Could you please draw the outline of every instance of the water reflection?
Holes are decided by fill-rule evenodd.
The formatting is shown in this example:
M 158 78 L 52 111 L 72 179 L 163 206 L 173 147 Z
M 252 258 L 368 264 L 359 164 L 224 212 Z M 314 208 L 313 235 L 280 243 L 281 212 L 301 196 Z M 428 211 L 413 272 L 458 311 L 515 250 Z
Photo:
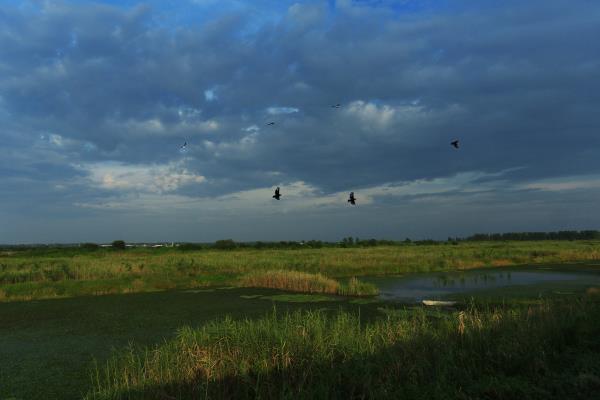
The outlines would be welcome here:
M 510 285 L 512 282 L 512 276 L 510 272 L 505 273 L 501 272 L 497 273 L 491 273 L 471 274 L 471 276 L 467 273 L 462 273 L 458 276 L 446 274 L 436 276 L 433 280 L 434 287 L 451 287 L 456 286 L 467 287 L 476 286 L 474 287 L 496 286 L 505 286 L 502 284 Z M 569 274 L 560 274 L 564 276 Z
M 550 282 L 567 282 L 580 281 L 587 284 L 600 284 L 600 275 L 588 273 L 572 273 L 543 270 L 523 270 L 515 271 L 500 270 L 488 271 L 474 270 L 461 272 L 426 274 L 420 274 L 403 277 L 373 277 L 365 280 L 377 285 L 380 290 L 380 297 L 387 299 L 395 299 L 407 301 L 420 301 L 424 299 L 438 299 L 448 295 L 497 288 L 524 285 L 532 285 Z

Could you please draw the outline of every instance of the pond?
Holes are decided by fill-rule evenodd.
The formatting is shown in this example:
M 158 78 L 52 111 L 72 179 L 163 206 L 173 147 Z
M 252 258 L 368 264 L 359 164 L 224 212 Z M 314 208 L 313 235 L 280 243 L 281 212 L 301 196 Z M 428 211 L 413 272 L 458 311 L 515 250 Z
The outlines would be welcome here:
M 600 285 L 600 274 L 588 271 L 568 271 L 537 268 L 533 269 L 498 268 L 493 270 L 487 269 L 481 269 L 458 272 L 415 274 L 393 277 L 374 277 L 362 278 L 362 280 L 375 284 L 380 289 L 380 298 L 384 300 L 393 300 L 409 302 L 419 302 L 425 299 L 440 299 L 459 294 L 474 293 L 505 288 L 529 286 L 536 287 L 543 285 L 547 288 L 561 289 L 574 284 L 595 286 Z

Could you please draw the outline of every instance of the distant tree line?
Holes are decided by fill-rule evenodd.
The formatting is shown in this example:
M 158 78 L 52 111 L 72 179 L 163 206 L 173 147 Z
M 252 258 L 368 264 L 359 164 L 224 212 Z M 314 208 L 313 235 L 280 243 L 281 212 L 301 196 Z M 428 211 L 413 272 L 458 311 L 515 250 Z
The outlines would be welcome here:
M 217 240 L 214 244 L 184 243 L 179 244 L 177 248 L 182 251 L 189 251 L 206 249 L 230 250 L 235 249 L 292 249 L 315 248 L 339 248 L 362 247 L 388 246 L 414 244 L 414 245 L 431 244 L 442 244 L 445 242 L 437 242 L 432 240 L 414 241 L 407 239 L 400 241 L 373 239 L 362 240 L 358 238 L 350 237 L 346 237 L 338 242 L 330 242 L 318 240 L 298 241 L 284 241 L 268 242 L 264 241 L 248 242 L 236 242 L 231 239 Z
M 538 241 L 551 240 L 560 241 L 589 240 L 600 240 L 600 231 L 596 230 L 569 230 L 552 232 L 520 232 L 498 233 L 479 233 L 464 238 L 456 237 L 450 237 L 446 240 L 439 240 L 427 239 L 414 241 L 408 238 L 401 241 L 374 239 L 361 239 L 357 237 L 346 237 L 338 242 L 328 242 L 319 240 L 297 241 L 285 241 L 267 242 L 263 241 L 249 242 L 236 242 L 231 239 L 224 239 L 211 243 L 179 243 L 174 246 L 181 251 L 189 251 L 209 249 L 225 250 L 244 249 L 292 249 L 315 248 L 339 248 L 391 246 L 448 245 L 457 245 L 464 242 L 499 241 Z M 0 249 L 4 248 L 14 250 L 42 252 L 46 253 L 53 252 L 59 254 L 69 251 L 79 251 L 83 250 L 94 251 L 104 247 L 115 250 L 123 250 L 130 246 L 122 240 L 115 240 L 109 245 L 100 245 L 89 242 L 77 244 L 50 244 L 28 245 L 0 245 Z M 167 246 L 155 250 L 169 251 Z M 131 247 L 140 246 L 135 244 Z
M 219 240 L 212 244 L 180 244 L 178 248 L 182 250 L 215 249 L 226 250 L 251 248 L 258 249 L 290 249 L 313 248 L 343 248 L 360 247 L 422 245 L 457 245 L 461 242 L 500 241 L 532 241 L 555 240 L 561 241 L 586 240 L 600 240 L 600 231 L 593 230 L 577 231 L 537 232 L 518 232 L 483 234 L 476 234 L 465 238 L 455 237 L 450 237 L 446 240 L 439 240 L 427 239 L 414 241 L 408 238 L 402 241 L 398 241 L 375 239 L 368 239 L 364 240 L 353 237 L 344 237 L 340 242 L 326 242 L 318 240 L 303 241 L 255 242 L 236 242 L 231 239 Z
M 594 230 L 584 230 L 582 231 L 568 231 L 546 232 L 519 232 L 503 233 L 485 234 L 481 233 L 473 235 L 464 239 L 468 241 L 532 241 L 555 240 L 565 240 L 569 241 L 578 240 L 593 240 L 600 239 L 600 231 Z

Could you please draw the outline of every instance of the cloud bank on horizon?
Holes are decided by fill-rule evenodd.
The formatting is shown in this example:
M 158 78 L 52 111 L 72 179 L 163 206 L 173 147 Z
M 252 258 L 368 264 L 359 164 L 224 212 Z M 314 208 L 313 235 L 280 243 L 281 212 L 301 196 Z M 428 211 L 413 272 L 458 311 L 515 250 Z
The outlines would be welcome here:
M 433 2 L 422 0 L 301 2 L 262 0 L 256 2 L 193 0 L 168 5 L 160 1 L 9 1 L 0 6 L 0 243 L 104 241 L 120 238 L 132 241 L 158 240 L 209 241 L 226 237 L 242 240 L 338 239 L 345 236 L 403 238 L 459 236 L 479 232 L 529 230 L 596 229 L 600 224 L 597 208 L 600 191 L 600 48 L 594 42 L 600 35 L 600 3 L 562 0 Z M 283 201 L 274 204 L 270 196 L 274 186 L 282 187 Z M 349 207 L 345 200 L 349 191 L 356 192 L 358 207 Z M 455 152 L 448 142 L 460 137 L 461 149 Z M 187 140 L 186 152 L 178 151 Z

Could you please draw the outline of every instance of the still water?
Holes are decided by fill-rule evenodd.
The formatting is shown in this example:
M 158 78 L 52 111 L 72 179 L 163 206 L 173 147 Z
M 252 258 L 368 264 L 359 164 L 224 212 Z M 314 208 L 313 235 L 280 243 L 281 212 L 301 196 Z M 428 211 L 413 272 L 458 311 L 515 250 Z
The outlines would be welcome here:
M 600 274 L 581 272 L 563 272 L 537 269 L 533 270 L 497 269 L 499 270 L 473 270 L 461 272 L 418 274 L 399 277 L 375 277 L 363 278 L 363 280 L 374 284 L 379 288 L 381 298 L 387 300 L 418 301 L 425 299 L 440 299 L 449 295 L 516 286 L 533 285 L 549 283 L 555 283 L 558 289 L 561 283 L 577 283 L 593 285 L 600 285 Z

